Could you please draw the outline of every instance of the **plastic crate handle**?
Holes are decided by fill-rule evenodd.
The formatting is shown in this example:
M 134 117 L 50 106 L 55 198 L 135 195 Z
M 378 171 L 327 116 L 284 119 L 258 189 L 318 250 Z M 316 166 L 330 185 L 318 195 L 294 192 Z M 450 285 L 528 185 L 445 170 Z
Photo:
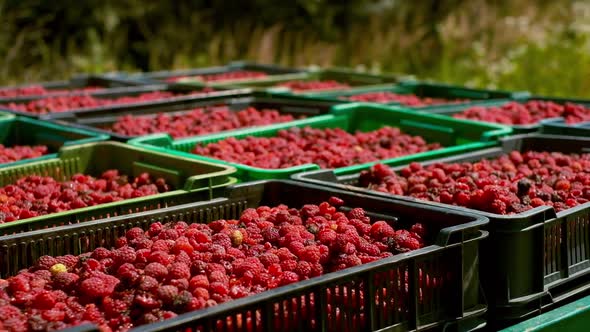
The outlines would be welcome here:
M 489 232 L 481 229 L 475 229 L 487 225 L 490 221 L 486 218 L 481 218 L 479 220 L 463 224 L 459 226 L 454 226 L 445 228 L 441 230 L 436 240 L 436 244 L 442 246 L 446 246 L 470 242 L 489 237 Z M 472 235 L 466 237 L 466 232 L 472 233 L 468 231 L 473 231 Z

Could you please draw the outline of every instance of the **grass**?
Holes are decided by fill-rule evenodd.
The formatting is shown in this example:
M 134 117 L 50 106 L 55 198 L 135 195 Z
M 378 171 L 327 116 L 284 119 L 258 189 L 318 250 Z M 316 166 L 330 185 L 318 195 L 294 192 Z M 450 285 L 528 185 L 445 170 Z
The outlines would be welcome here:
M 307 23 L 285 21 L 277 11 L 275 21 L 270 14 L 260 19 L 240 14 L 233 20 L 222 21 L 217 9 L 194 11 L 189 2 L 180 1 L 171 5 L 146 4 L 138 0 L 128 2 L 127 7 L 109 2 L 96 2 L 87 20 L 101 24 L 82 24 L 78 30 L 47 31 L 48 24 L 64 18 L 55 13 L 34 16 L 32 24 L 23 24 L 22 17 L 33 15 L 24 5 L 10 12 L 2 11 L 4 0 L 0 0 L 0 15 L 6 23 L 0 35 L 0 83 L 7 84 L 67 78 L 77 72 L 99 73 L 118 70 L 129 71 L 197 67 L 221 64 L 237 59 L 294 66 L 314 65 L 327 66 L 347 66 L 377 72 L 399 72 L 413 74 L 420 78 L 472 86 L 531 91 L 538 94 L 557 96 L 590 97 L 590 16 L 590 4 L 585 1 L 542 1 L 522 0 L 490 2 L 483 0 L 450 0 L 418 3 L 381 1 L 381 7 L 364 5 L 347 14 L 344 26 L 336 24 L 342 17 L 342 8 L 331 7 L 324 2 L 310 2 L 306 10 L 311 20 Z M 166 11 L 160 6 L 173 6 Z

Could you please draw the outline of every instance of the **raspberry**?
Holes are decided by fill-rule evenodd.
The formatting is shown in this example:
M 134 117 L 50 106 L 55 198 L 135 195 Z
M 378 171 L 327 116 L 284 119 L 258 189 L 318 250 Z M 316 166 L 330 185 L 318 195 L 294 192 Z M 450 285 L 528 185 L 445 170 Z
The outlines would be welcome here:
M 173 303 L 179 292 L 177 287 L 169 285 L 164 285 L 166 286 L 160 286 L 157 290 L 157 294 L 158 298 L 164 302 L 165 304 L 169 304 Z
M 285 285 L 297 282 L 299 281 L 299 277 L 297 274 L 297 273 L 290 271 L 284 271 L 281 276 L 280 278 L 279 285 Z
M 50 281 L 52 277 L 52 273 L 50 271 L 46 270 L 38 270 L 34 272 L 34 279 L 37 279 L 46 281 Z
M 120 279 L 124 279 L 132 281 L 136 280 L 139 276 L 139 274 L 137 270 L 133 264 L 127 263 L 123 263 L 117 270 L 116 276 L 120 278 Z
M 220 245 L 225 248 L 229 248 L 232 247 L 232 239 L 227 234 L 223 233 L 217 233 L 212 236 L 212 240 L 214 244 Z
M 42 318 L 47 321 L 50 322 L 56 322 L 63 321 L 65 317 L 65 313 L 63 311 L 55 310 L 47 310 L 42 313 Z
M 168 269 L 162 264 L 155 262 L 151 263 L 150 263 L 145 267 L 144 272 L 146 276 L 150 276 L 158 280 L 162 280 L 167 277 L 168 273 Z
M 62 256 L 56 257 L 57 263 L 60 263 L 64 265 L 69 269 L 73 269 L 78 263 L 79 259 L 77 256 L 71 255 L 64 255 L 66 256 Z
M 159 285 L 158 281 L 154 278 L 150 276 L 144 275 L 145 276 L 141 276 L 139 280 L 138 286 L 139 290 L 150 291 L 154 289 Z
M 225 284 L 226 284 L 229 282 L 229 278 L 226 274 L 224 268 L 224 271 L 214 271 L 209 274 L 209 278 L 210 284 L 214 282 L 219 282 Z
M 305 217 L 312 217 L 318 215 L 320 212 L 320 210 L 318 206 L 317 205 L 307 204 L 308 205 L 304 205 L 301 209 L 302 215 Z
M 157 251 L 152 251 L 148 258 L 148 262 L 154 263 L 158 263 L 164 266 L 168 266 L 171 262 L 171 258 L 169 254 L 165 252 L 160 250 L 155 250 Z
M 128 241 L 134 240 L 144 236 L 144 232 L 141 228 L 137 227 L 134 227 L 127 231 L 125 235 Z
M 370 256 L 378 256 L 381 252 L 377 246 L 371 243 L 365 242 L 361 242 L 358 248 L 361 253 L 364 253 Z
M 112 256 L 114 262 L 117 266 L 126 263 L 131 263 L 135 262 L 136 258 L 135 250 L 130 247 L 127 246 L 120 248 L 113 251 Z
M 422 245 L 419 240 L 406 230 L 398 230 L 392 238 L 390 238 L 390 247 L 394 250 L 398 252 L 405 252 L 418 249 L 422 247 Z
M 117 283 L 97 277 L 92 277 L 82 281 L 80 285 L 80 289 L 81 293 L 87 296 L 92 298 L 109 296 L 109 295 L 113 294 L 115 287 Z
M 47 291 L 43 291 L 39 292 L 35 297 L 33 301 L 33 305 L 38 309 L 50 309 L 54 306 L 56 302 L 55 297 L 51 292 Z
M 224 283 L 218 282 L 212 282 L 209 287 L 210 291 L 216 294 L 222 295 L 226 295 L 229 293 L 229 289 L 228 288 Z
M 258 257 L 261 263 L 266 267 L 270 266 L 271 264 L 280 263 L 280 259 L 279 258 L 276 254 L 270 253 L 266 252 L 268 253 L 264 253 Z
M 192 293 L 193 297 L 207 301 L 205 300 L 207 300 L 211 297 L 210 296 L 208 289 L 203 287 L 198 287 L 194 289 Z
M 168 277 L 172 279 L 189 279 L 191 275 L 190 271 L 190 267 L 187 264 L 183 263 L 172 263 L 168 269 Z
M 394 230 L 387 222 L 383 221 L 377 221 L 372 225 L 371 230 L 371 235 L 374 239 L 379 241 L 387 237 L 391 237 L 395 235 L 395 231 Z
M 298 261 L 289 259 L 290 260 L 287 260 L 281 261 L 280 265 L 282 270 L 285 271 L 293 271 L 296 269 L 297 265 L 297 262 Z
M 420 223 L 415 223 L 410 229 L 410 231 L 415 233 L 422 238 L 426 235 L 426 231 L 424 226 Z
M 297 266 L 294 271 L 295 272 L 299 275 L 302 280 L 311 276 L 312 268 L 312 264 L 306 261 L 298 261 Z
M 340 206 L 344 205 L 344 201 L 340 198 L 332 196 L 333 197 L 330 197 L 328 201 L 331 205 L 336 206 Z
M 319 247 L 315 246 L 307 246 L 303 251 L 300 257 L 301 260 L 306 261 L 313 264 L 313 263 L 317 263 L 320 261 L 321 255 Z
M 345 263 L 347 267 L 351 267 L 359 265 L 363 264 L 362 263 L 362 262 L 358 256 L 354 254 L 346 256 Z
M 323 228 L 325 229 L 320 230 L 317 236 L 318 241 L 323 244 L 329 245 L 336 241 L 337 237 L 337 233 L 333 230 L 328 228 Z
M 161 305 L 160 301 L 157 300 L 154 295 L 148 294 L 150 293 L 147 293 L 143 294 L 137 294 L 134 298 L 134 303 L 142 308 L 150 310 L 151 309 L 159 308 Z
M 41 269 L 49 270 L 51 267 L 58 263 L 56 259 L 53 257 L 45 255 L 46 256 L 41 256 L 37 262 L 37 266 Z
M 189 282 L 189 289 L 193 290 L 197 288 L 205 288 L 205 289 L 209 288 L 209 281 L 207 277 L 203 275 L 196 275 L 191 278 Z
M 58 273 L 53 276 L 53 280 L 54 286 L 58 289 L 68 290 L 69 289 L 75 285 L 79 278 L 77 274 L 65 272 L 62 272 Z
M 27 323 L 25 320 L 18 318 L 10 318 L 5 321 L 1 322 L 3 326 L 3 328 L 7 331 L 27 331 L 28 329 Z
M 353 209 L 347 213 L 347 215 L 349 219 L 362 219 L 365 217 L 365 213 L 364 209 L 360 208 L 355 208 Z
M 176 242 L 172 248 L 172 252 L 177 255 L 179 255 L 182 251 L 182 253 L 191 254 L 194 250 L 193 246 L 191 245 L 189 241 L 185 238 L 187 240 L 181 241 L 176 241 Z
M 174 240 L 178 239 L 179 235 L 178 231 L 175 229 L 164 229 L 158 236 L 159 239 L 164 240 Z
M 159 222 L 155 222 L 157 223 L 152 223 L 149 228 L 148 231 L 149 236 L 157 236 L 161 232 L 163 228 L 161 223 Z
M 106 258 L 110 258 L 111 256 L 111 251 L 107 249 L 102 247 L 97 247 L 92 253 L 91 257 L 97 260 L 100 260 Z
M 103 299 L 102 303 L 102 307 L 108 318 L 109 317 L 114 317 L 119 316 L 123 313 L 126 313 L 129 309 L 129 305 L 123 301 L 118 299 L 114 299 L 111 297 L 107 297 Z

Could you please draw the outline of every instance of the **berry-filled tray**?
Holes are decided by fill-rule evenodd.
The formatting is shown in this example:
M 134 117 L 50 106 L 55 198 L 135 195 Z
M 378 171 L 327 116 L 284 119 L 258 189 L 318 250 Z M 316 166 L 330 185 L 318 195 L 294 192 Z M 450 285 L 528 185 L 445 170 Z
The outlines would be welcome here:
M 589 288 L 590 272 L 590 209 L 588 185 L 590 139 L 548 135 L 530 134 L 501 138 L 501 146 L 408 166 L 396 164 L 390 166 L 358 169 L 354 172 L 335 170 L 318 171 L 295 175 L 295 179 L 315 184 L 350 190 L 355 192 L 418 202 L 438 207 L 472 212 L 488 217 L 490 237 L 482 248 L 484 285 L 490 307 L 490 314 L 499 324 L 512 323 L 564 302 Z M 392 186 L 384 187 L 378 182 L 387 177 Z M 560 154 L 532 154 L 526 151 L 547 151 Z M 583 158 L 561 154 L 587 154 Z M 498 179 L 496 185 L 487 185 L 494 178 Z M 443 183 L 447 184 L 446 190 L 438 189 Z M 466 167 L 475 162 L 470 171 L 465 171 Z M 395 184 L 401 176 L 408 179 Z M 478 161 L 492 159 L 484 164 Z M 512 182 L 504 177 L 512 177 Z M 422 167 L 428 172 L 423 174 Z M 547 206 L 548 202 L 556 207 Z M 446 202 L 459 205 L 439 203 Z
M 392 105 L 397 105 L 410 108 L 414 110 L 424 110 L 434 106 L 466 104 L 470 104 L 497 99 L 509 99 L 517 97 L 528 97 L 529 92 L 518 92 L 494 90 L 476 89 L 453 85 L 438 83 L 432 83 L 413 81 L 403 81 L 396 85 L 372 87 L 364 87 L 341 91 L 317 92 L 306 93 L 304 96 L 324 98 L 346 102 L 365 102 Z
M 562 118 L 567 124 L 573 124 L 586 121 L 590 121 L 590 101 L 586 100 L 567 99 L 563 98 L 535 97 L 525 98 L 517 95 L 512 101 L 491 101 L 483 102 L 477 105 L 452 105 L 434 106 L 424 110 L 426 112 L 464 118 L 479 121 L 484 121 L 492 123 L 500 123 L 511 126 L 515 133 L 527 133 L 539 131 L 541 127 L 542 121 L 547 121 Z
M 211 85 L 214 86 L 222 86 L 235 88 L 242 87 L 265 89 L 271 91 L 292 94 L 301 94 L 315 92 L 338 91 L 346 91 L 356 87 L 394 84 L 406 78 L 402 76 L 387 74 L 380 75 L 337 68 L 333 68 L 307 72 L 306 76 L 297 78 L 285 76 L 278 76 L 274 78 L 264 79 L 235 83 L 231 82 L 226 84 L 222 83 Z
M 17 165 L 30 162 L 49 159 L 57 157 L 57 151 L 63 146 L 74 145 L 107 140 L 110 136 L 76 128 L 69 128 L 56 124 L 24 117 L 17 117 L 11 116 L 4 119 L 0 117 L 0 168 Z
M 248 81 L 271 78 L 275 76 L 286 75 L 296 78 L 304 74 L 305 70 L 301 69 L 285 67 L 267 64 L 262 64 L 240 61 L 236 61 L 223 66 L 190 69 L 167 71 L 162 71 L 131 74 L 122 77 L 138 83 L 150 84 L 157 83 L 192 83 L 209 84 Z
M 24 98 L 10 102 L 0 103 L 0 111 L 12 113 L 18 115 L 44 119 L 49 119 L 57 114 L 66 113 L 91 112 L 107 109 L 127 108 L 139 105 L 158 104 L 188 98 L 204 97 L 214 94 L 223 94 L 227 92 L 222 88 L 214 88 L 195 85 L 189 87 L 178 85 L 162 85 L 150 85 L 105 89 L 95 93 L 69 94 L 44 97 L 37 96 Z
M 175 155 L 231 165 L 238 169 L 237 177 L 242 181 L 279 178 L 286 178 L 295 173 L 337 165 L 346 169 L 354 169 L 385 159 L 391 162 L 403 162 L 430 159 L 493 146 L 497 138 L 511 133 L 509 127 L 453 119 L 442 116 L 435 116 L 378 105 L 362 104 L 347 104 L 333 107 L 333 113 L 304 120 L 295 125 L 286 123 L 266 128 L 252 129 L 212 135 L 174 140 L 169 135 L 155 135 L 129 140 L 131 144 Z
M 137 137 L 155 133 L 168 133 L 175 137 L 203 135 L 232 130 L 271 125 L 277 123 L 297 121 L 302 119 L 329 113 L 331 107 L 338 103 L 332 101 L 296 98 L 289 96 L 271 96 L 265 93 L 256 92 L 250 93 L 243 90 L 235 90 L 231 92 L 213 94 L 209 97 L 177 100 L 156 105 L 139 105 L 132 107 L 104 109 L 91 112 L 55 114 L 51 119 L 65 125 L 74 126 L 110 135 L 113 139 L 124 141 Z
M 69 94 L 89 94 L 87 93 L 98 94 L 102 93 L 109 88 L 116 88 L 132 86 L 140 84 L 126 80 L 114 75 L 78 75 L 69 80 L 25 84 L 14 86 L 8 86 L 0 87 L 0 103 L 15 102 L 25 100 L 29 100 L 32 98 L 40 98 L 50 96 Z
M 202 200 L 211 199 L 220 188 L 235 182 L 235 178 L 229 177 L 236 171 L 232 167 L 163 154 L 115 142 L 96 142 L 79 145 L 62 147 L 54 158 L 0 169 L 0 234 L 10 234 L 52 227 L 59 225 L 78 223 L 99 218 L 131 213 Z
M 218 199 L 46 230 L 0 237 L 1 277 L 14 276 L 20 269 L 33 266 L 33 279 L 53 274 L 52 291 L 37 290 L 44 301 L 50 302 L 53 295 L 63 296 L 59 289 L 78 293 L 80 300 L 102 297 L 92 309 L 94 320 L 119 327 L 156 322 L 138 327 L 138 331 L 190 330 L 199 331 L 373 331 L 388 329 L 413 331 L 434 328 L 454 328 L 465 330 L 483 325 L 486 306 L 480 291 L 478 246 L 488 233 L 481 230 L 488 220 L 472 214 L 354 193 L 289 181 L 265 181 L 232 186 Z M 21 279 L 30 275 L 22 271 L 18 277 L 7 279 L 9 293 L 22 288 Z M 78 315 L 74 312 L 64 323 L 70 323 Z M 76 311 L 75 298 L 68 302 Z

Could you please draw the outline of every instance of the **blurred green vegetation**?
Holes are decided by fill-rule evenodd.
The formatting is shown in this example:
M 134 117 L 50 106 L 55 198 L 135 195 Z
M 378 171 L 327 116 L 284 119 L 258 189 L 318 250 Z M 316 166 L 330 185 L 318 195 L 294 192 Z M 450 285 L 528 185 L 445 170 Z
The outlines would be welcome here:
M 293 66 L 314 65 L 355 67 L 377 72 L 386 71 L 413 74 L 421 78 L 474 86 L 526 90 L 545 95 L 590 97 L 590 1 L 476 0 L 425 0 L 421 1 L 377 0 L 216 1 L 188 0 L 163 1 L 65 0 L 57 1 L 35 0 L 0 0 L 0 82 L 6 84 L 61 79 L 80 72 L 141 71 L 205 66 L 226 63 L 231 60 L 242 59 Z

